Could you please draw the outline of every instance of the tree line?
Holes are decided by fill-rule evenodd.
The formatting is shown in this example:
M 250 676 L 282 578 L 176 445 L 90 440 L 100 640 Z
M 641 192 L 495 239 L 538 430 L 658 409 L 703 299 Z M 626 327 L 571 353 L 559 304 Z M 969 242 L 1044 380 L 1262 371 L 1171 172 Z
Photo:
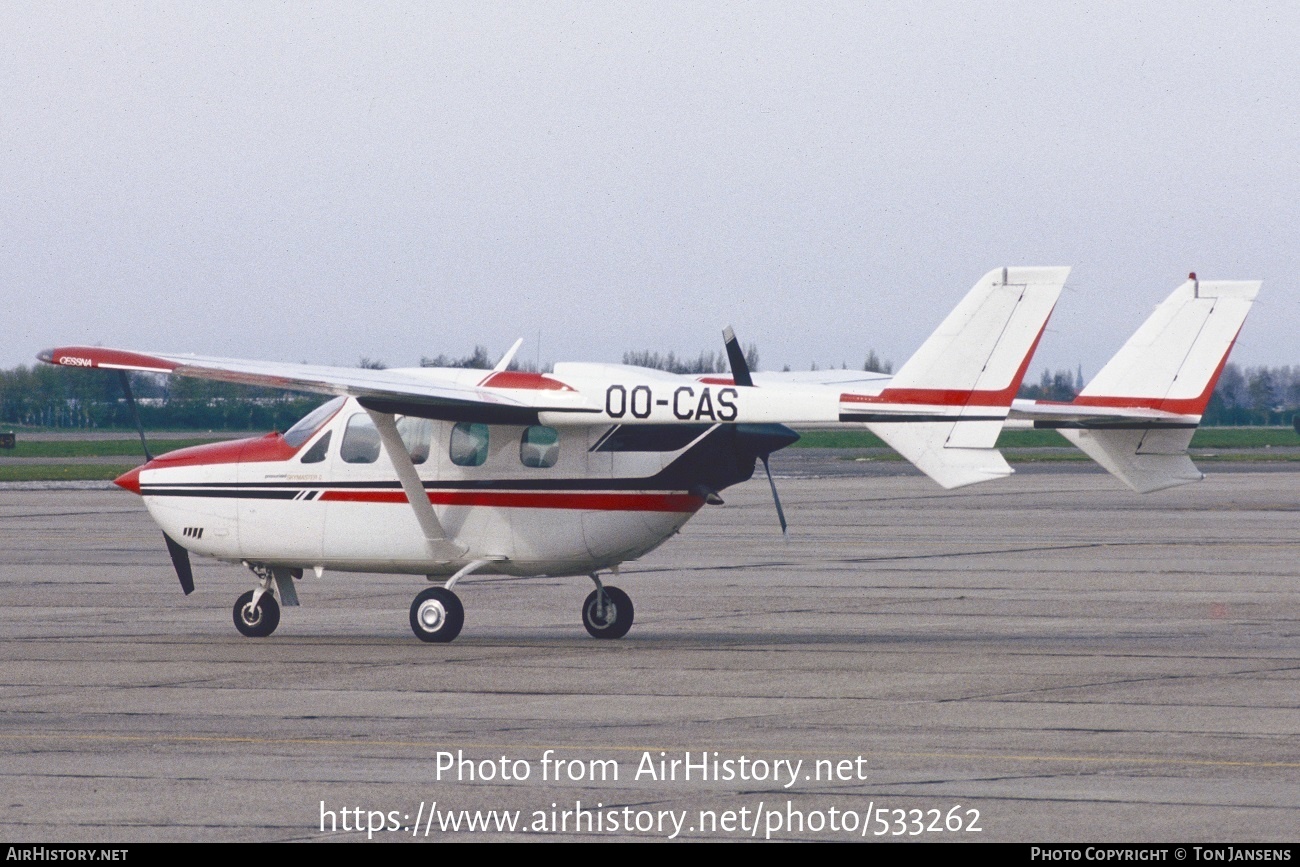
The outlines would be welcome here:
M 1202 425 L 1219 426 L 1289 425 L 1300 411 L 1300 366 L 1261 367 L 1241 367 L 1230 362 L 1223 369 L 1202 418 Z M 1038 384 L 1023 384 L 1017 396 L 1030 399 L 1062 401 L 1072 400 L 1081 388 L 1081 375 L 1065 370 L 1052 371 L 1044 370 Z
M 251 387 L 193 378 L 136 373 L 129 375 L 143 425 L 155 429 L 232 430 L 284 430 L 321 401 L 321 397 L 283 390 Z M 130 429 L 135 426 L 118 378 L 107 372 L 39 365 L 0 371 L 0 424 L 72 429 Z M 1201 423 L 1209 425 L 1286 425 L 1300 412 L 1300 366 L 1244 367 L 1229 363 L 1223 370 Z M 695 358 L 646 350 L 624 353 L 624 363 L 687 374 L 725 373 L 730 369 L 724 353 L 703 352 Z M 1020 398 L 1070 401 L 1081 387 L 1081 373 L 1044 370 L 1037 383 L 1021 385 Z M 441 356 L 421 359 L 424 366 L 491 369 L 494 359 L 480 345 L 466 357 Z M 889 373 L 893 364 L 881 360 L 873 350 L 862 367 Z M 759 370 L 757 348 L 752 344 L 745 348 L 750 370 Z M 360 366 L 382 368 L 383 362 L 362 358 Z M 534 369 L 534 363 L 511 364 L 512 369 Z

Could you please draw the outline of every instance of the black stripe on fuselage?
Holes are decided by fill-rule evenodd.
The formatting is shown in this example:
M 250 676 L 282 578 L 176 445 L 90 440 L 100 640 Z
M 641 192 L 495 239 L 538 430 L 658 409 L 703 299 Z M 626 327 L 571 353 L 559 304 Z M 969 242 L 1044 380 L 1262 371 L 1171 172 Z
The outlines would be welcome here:
M 1195 429 L 1200 425 L 1196 422 L 1148 421 L 1136 421 L 1132 420 L 1116 421 L 1095 420 L 1091 421 L 1062 421 L 1038 420 L 1033 423 L 1034 429 L 1070 429 L 1093 430 L 1143 430 L 1166 429 Z
M 206 484 L 196 485 L 145 485 L 141 484 L 141 496 L 174 497 L 207 497 L 253 499 L 294 500 L 302 493 L 303 488 L 285 489 L 269 489 L 241 486 L 230 487 L 224 486 L 218 487 Z

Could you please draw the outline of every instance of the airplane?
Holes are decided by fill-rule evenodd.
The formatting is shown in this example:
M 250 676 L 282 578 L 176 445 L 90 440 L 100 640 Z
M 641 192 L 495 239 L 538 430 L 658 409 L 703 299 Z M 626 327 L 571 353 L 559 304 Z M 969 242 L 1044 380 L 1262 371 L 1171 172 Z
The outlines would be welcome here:
M 600 578 L 655 549 L 726 488 L 749 479 L 762 462 L 783 533 L 787 524 L 769 465 L 770 455 L 798 440 L 797 428 L 868 428 L 942 487 L 951 489 L 1012 474 L 995 443 L 1004 426 L 1053 428 L 1137 492 L 1153 491 L 1203 478 L 1185 451 L 1261 283 L 1190 279 L 1171 294 L 1072 402 L 1015 399 L 1070 269 L 1011 266 L 990 271 L 973 287 L 895 375 L 850 371 L 772 373 L 751 371 L 730 327 L 723 334 L 732 375 L 682 375 L 618 364 L 557 363 L 548 374 L 509 369 L 520 340 L 489 370 L 419 368 L 371 370 L 74 346 L 43 351 L 39 360 L 61 366 L 116 370 L 134 408 L 126 371 L 186 376 L 325 394 L 332 397 L 282 434 L 192 447 L 153 457 L 143 439 L 147 463 L 120 476 L 115 484 L 140 496 L 162 532 L 184 593 L 194 591 L 190 553 L 247 566 L 258 581 L 233 604 L 233 622 L 243 636 L 266 637 L 278 627 L 281 608 L 299 605 L 295 581 L 328 570 L 424 575 L 435 584 L 416 595 L 408 613 L 412 632 L 423 642 L 454 641 L 464 625 L 464 606 L 453 588 L 468 575 L 588 576 L 596 585 L 580 607 L 584 627 L 593 638 L 621 639 L 633 625 L 634 607 L 628 594 Z

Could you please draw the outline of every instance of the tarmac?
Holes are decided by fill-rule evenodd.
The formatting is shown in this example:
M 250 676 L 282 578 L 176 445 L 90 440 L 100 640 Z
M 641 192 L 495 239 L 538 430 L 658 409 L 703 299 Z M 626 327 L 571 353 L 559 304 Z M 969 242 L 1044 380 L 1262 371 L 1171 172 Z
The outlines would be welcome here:
M 239 566 L 195 560 L 196 593 L 182 596 L 159 532 L 134 496 L 95 484 L 0 489 L 0 836 L 8 842 L 582 840 L 632 839 L 1246 843 L 1295 842 L 1300 808 L 1300 468 L 1214 466 L 1205 482 L 1140 497 L 1098 471 L 1052 465 L 949 493 L 901 465 L 778 455 L 774 465 L 791 535 L 781 536 L 765 478 L 730 489 L 658 550 L 607 579 L 632 595 L 637 621 L 623 641 L 589 639 L 578 618 L 589 580 L 469 578 L 456 586 L 467 610 L 463 634 L 451 645 L 423 645 L 409 633 L 407 606 L 426 582 L 404 576 L 308 574 L 272 638 L 247 640 L 234 631 L 229 607 L 254 582 Z

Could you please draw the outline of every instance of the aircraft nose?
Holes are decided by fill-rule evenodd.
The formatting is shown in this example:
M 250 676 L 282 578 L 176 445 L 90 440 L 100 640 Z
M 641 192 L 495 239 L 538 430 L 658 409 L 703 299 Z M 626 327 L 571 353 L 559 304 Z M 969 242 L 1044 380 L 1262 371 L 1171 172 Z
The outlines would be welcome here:
M 144 466 L 142 465 L 127 472 L 118 477 L 114 480 L 114 484 L 130 492 L 140 495 L 141 491 L 140 483 L 139 479 L 140 473 Z

